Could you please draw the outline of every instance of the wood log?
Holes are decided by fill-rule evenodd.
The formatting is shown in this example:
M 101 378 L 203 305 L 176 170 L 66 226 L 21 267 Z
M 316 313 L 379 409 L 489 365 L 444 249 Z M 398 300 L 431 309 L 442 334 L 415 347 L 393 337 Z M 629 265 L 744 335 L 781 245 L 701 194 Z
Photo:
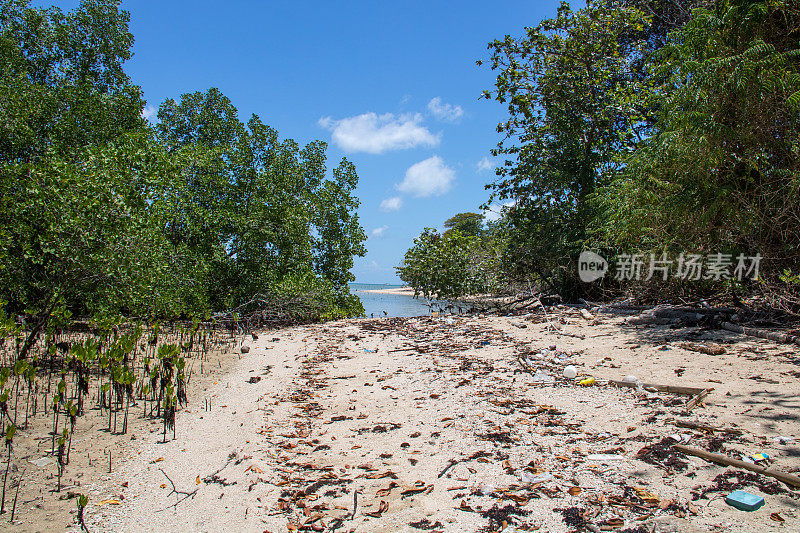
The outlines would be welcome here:
M 669 306 L 657 306 L 657 307 L 644 311 L 640 315 L 626 319 L 626 323 L 632 325 L 659 324 L 669 324 L 681 322 L 696 322 L 703 318 L 704 313 L 699 310 L 680 308 Z
M 720 325 L 721 328 L 729 331 L 763 339 L 772 340 L 776 342 L 787 344 L 795 344 L 800 345 L 800 336 L 792 335 L 760 329 L 744 327 L 728 322 L 721 322 Z
M 740 435 L 743 433 L 740 429 L 726 428 L 722 428 L 718 427 L 691 421 L 674 420 L 673 422 L 675 426 L 709 432 L 720 432 L 735 435 Z
M 699 403 L 703 401 L 710 391 L 709 389 L 705 389 L 699 393 L 690 400 L 687 404 L 684 409 L 684 414 L 690 413 L 693 408 L 696 407 Z
M 690 387 L 670 385 L 665 385 L 639 382 L 639 383 L 645 390 L 649 389 L 672 394 L 695 396 L 705 391 L 715 390 L 712 388 L 706 388 Z M 638 383 L 613 380 L 609 380 L 608 383 L 612 385 L 620 387 L 636 388 Z
M 682 349 L 715 356 L 725 354 L 726 350 L 724 346 L 714 343 L 709 343 L 707 344 L 695 342 L 683 342 L 678 345 Z
M 734 459 L 724 455 L 710 452 L 702 449 L 676 444 L 672 448 L 685 454 L 699 457 L 708 461 L 727 466 L 732 466 L 771 477 L 793 487 L 800 487 L 800 477 L 767 466 L 763 466 Z

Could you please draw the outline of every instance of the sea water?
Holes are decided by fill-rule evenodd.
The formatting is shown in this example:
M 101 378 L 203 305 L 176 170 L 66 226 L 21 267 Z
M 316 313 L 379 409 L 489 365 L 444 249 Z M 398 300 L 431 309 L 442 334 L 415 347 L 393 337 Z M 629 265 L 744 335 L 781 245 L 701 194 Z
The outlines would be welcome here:
M 350 283 L 351 292 L 360 298 L 365 310 L 365 316 L 369 317 L 373 315 L 377 317 L 387 316 L 394 317 L 403 317 L 422 316 L 430 314 L 430 310 L 427 299 L 421 298 L 417 299 L 409 295 L 401 294 L 387 294 L 363 292 L 369 290 L 400 288 L 402 285 L 380 284 Z

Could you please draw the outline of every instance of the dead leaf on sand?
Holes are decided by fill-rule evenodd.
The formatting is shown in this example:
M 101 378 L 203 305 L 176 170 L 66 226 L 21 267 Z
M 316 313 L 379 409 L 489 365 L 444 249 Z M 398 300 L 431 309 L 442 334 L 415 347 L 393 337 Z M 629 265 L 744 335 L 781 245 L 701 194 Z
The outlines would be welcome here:
M 422 481 L 418 480 L 411 486 L 406 488 L 401 492 L 401 496 L 404 497 L 422 493 L 429 493 L 433 490 L 434 486 L 432 485 L 428 485 Z
M 381 500 L 379 506 L 379 510 L 372 512 L 365 512 L 362 514 L 375 518 L 380 518 L 381 514 L 387 511 L 389 506 L 387 501 Z
M 459 507 L 460 510 L 468 512 L 475 512 L 473 508 L 467 504 L 466 500 L 461 500 Z
M 392 489 L 397 487 L 400 485 L 392 480 L 387 488 L 380 489 L 376 491 L 376 495 L 379 497 L 385 497 L 389 495 Z

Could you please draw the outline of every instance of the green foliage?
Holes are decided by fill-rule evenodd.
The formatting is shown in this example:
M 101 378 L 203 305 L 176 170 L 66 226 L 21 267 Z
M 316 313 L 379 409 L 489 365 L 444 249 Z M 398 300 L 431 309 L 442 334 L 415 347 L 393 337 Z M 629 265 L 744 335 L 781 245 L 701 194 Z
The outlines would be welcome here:
M 489 44 L 491 69 L 498 71 L 494 89 L 483 94 L 507 106 L 508 118 L 497 127 L 503 137 L 493 155 L 507 158 L 495 182 L 489 185 L 494 198 L 515 200 L 500 229 L 512 245 L 505 248 L 501 274 L 509 281 L 528 279 L 563 293 L 584 290 L 575 279 L 576 255 L 584 248 L 601 248 L 609 254 L 675 251 L 762 254 L 762 277 L 777 280 L 785 269 L 791 272 L 800 264 L 800 181 L 800 62 L 800 7 L 793 1 L 614 0 L 609 2 L 589 1 L 584 9 L 574 11 L 563 2 L 556 17 L 526 29 L 523 38 L 506 37 Z
M 414 241 L 413 245 L 405 254 L 402 264 L 397 268 L 398 276 L 406 283 L 413 287 L 416 295 L 441 298 L 445 299 L 494 291 L 498 289 L 499 259 L 499 248 L 494 240 L 483 241 L 479 237 L 462 234 L 458 229 L 452 229 L 440 235 L 437 231 L 427 227 Z
M 366 238 L 356 213 L 359 202 L 353 194 L 358 182 L 355 166 L 344 158 L 326 179 L 326 143 L 315 141 L 302 148 L 292 140 L 281 140 L 275 130 L 265 125 L 254 114 L 245 126 L 238 120 L 236 109 L 216 88 L 204 93 L 185 94 L 179 103 L 169 100 L 160 107 L 158 129 L 159 137 L 167 148 L 185 158 L 181 186 L 171 210 L 165 213 L 168 237 L 173 245 L 185 247 L 203 265 L 206 276 L 203 283 L 210 307 L 214 309 L 230 308 L 247 301 L 255 295 L 270 293 L 287 279 L 302 279 L 304 284 L 315 275 L 341 291 L 352 278 L 353 256 L 366 253 L 363 242 Z
M 695 10 L 693 17 L 653 60 L 652 77 L 658 82 L 658 131 L 627 160 L 626 167 L 599 197 L 606 214 L 600 238 L 612 246 L 645 250 L 667 247 L 701 251 L 734 250 L 763 255 L 762 274 L 768 278 L 800 262 L 800 200 L 797 177 L 800 167 L 800 112 L 792 100 L 800 89 L 800 40 L 795 29 L 800 23 L 800 8 L 793 2 L 746 2 L 718 1 L 712 8 Z
M 217 89 L 183 95 L 179 102 L 168 100 L 160 106 L 158 126 L 151 128 L 141 117 L 143 103 L 139 90 L 122 70 L 134 40 L 128 29 L 129 16 L 115 0 L 83 0 L 73 12 L 29 7 L 27 0 L 12 0 L 0 6 L 0 256 L 0 299 L 9 313 L 30 317 L 39 326 L 67 323 L 72 316 L 134 316 L 157 317 L 204 316 L 245 303 L 256 294 L 270 294 L 301 279 L 328 306 L 319 315 L 340 316 L 359 311 L 360 305 L 347 292 L 354 255 L 363 255 L 365 235 L 356 213 L 359 203 L 353 194 L 359 180 L 352 162 L 344 160 L 328 174 L 324 142 L 313 142 L 303 148 L 291 140 L 282 140 L 255 115 L 243 125 L 233 104 Z
M 483 226 L 484 216 L 477 213 L 468 212 L 466 213 L 459 213 L 444 222 L 444 227 L 449 229 L 445 232 L 453 230 L 458 230 L 462 235 L 475 236 L 480 236 L 483 232 Z
M 587 228 L 596 214 L 590 199 L 596 191 L 620 165 L 620 155 L 632 151 L 647 130 L 645 102 L 649 89 L 634 70 L 630 57 L 643 54 L 646 44 L 643 39 L 622 39 L 644 29 L 648 20 L 637 10 L 590 1 L 585 9 L 574 11 L 563 1 L 556 18 L 545 20 L 535 27 L 526 28 L 526 35 L 518 40 L 510 37 L 490 43 L 492 69 L 498 71 L 493 92 L 485 91 L 483 96 L 507 105 L 509 119 L 497 126 L 504 138 L 492 154 L 506 156 L 506 164 L 498 170 L 498 179 L 489 185 L 498 199 L 514 199 L 517 203 L 508 216 L 515 243 L 508 251 L 507 263 L 523 277 L 530 272 L 543 279 L 562 275 L 561 265 L 579 253 L 587 236 Z
M 74 12 L 63 14 L 59 8 L 30 8 L 25 0 L 4 1 L 0 10 L 0 96 L 3 119 L 0 129 L 0 157 L 3 163 L 30 163 L 50 152 L 69 157 L 86 145 L 107 143 L 122 131 L 129 131 L 139 128 L 143 122 L 140 116 L 142 102 L 139 88 L 132 84 L 122 69 L 122 63 L 130 58 L 133 38 L 128 29 L 129 14 L 118 9 L 119 0 L 83 0 Z

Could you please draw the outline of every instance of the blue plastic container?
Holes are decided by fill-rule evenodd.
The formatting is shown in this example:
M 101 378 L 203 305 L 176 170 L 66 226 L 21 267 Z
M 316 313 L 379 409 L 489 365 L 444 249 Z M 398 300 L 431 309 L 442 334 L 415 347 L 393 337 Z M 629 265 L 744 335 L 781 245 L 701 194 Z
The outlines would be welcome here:
M 737 490 L 730 493 L 726 498 L 726 503 L 738 509 L 746 511 L 752 511 L 756 510 L 764 505 L 765 501 L 763 497 L 739 490 Z

